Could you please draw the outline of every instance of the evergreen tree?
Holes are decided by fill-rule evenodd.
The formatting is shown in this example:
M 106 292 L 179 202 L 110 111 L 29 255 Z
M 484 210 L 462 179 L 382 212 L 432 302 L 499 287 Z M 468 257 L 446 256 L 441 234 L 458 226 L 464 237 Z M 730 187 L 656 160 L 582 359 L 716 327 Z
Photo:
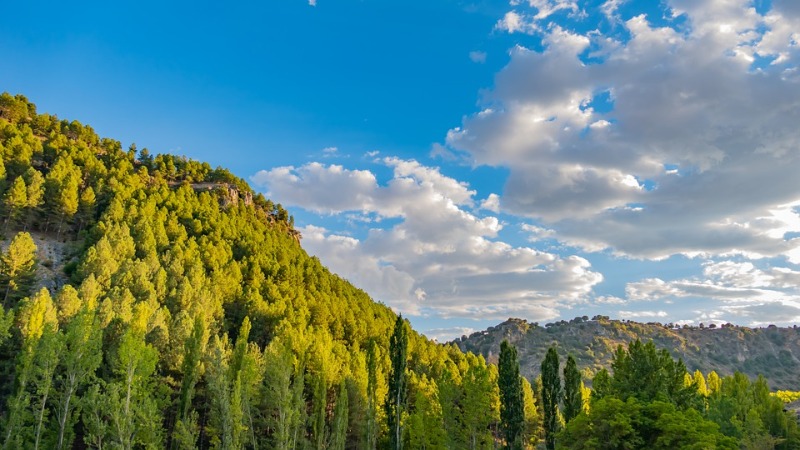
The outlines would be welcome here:
M 398 315 L 395 323 L 394 330 L 391 336 L 389 349 L 391 362 L 391 370 L 389 374 L 389 388 L 386 403 L 386 413 L 390 439 L 390 447 L 395 450 L 401 450 L 403 442 L 402 437 L 402 420 L 405 407 L 407 376 L 406 372 L 407 364 L 407 351 L 408 343 L 407 326 L 402 315 Z
M 554 450 L 555 446 L 555 436 L 559 429 L 559 405 L 562 395 L 561 380 L 559 374 L 559 363 L 557 351 L 554 347 L 549 348 L 541 367 L 542 379 L 542 395 L 544 415 L 544 428 L 545 444 L 548 450 Z
M 4 204 L 5 220 L 4 225 L 6 232 L 10 225 L 17 224 L 24 211 L 28 204 L 27 195 L 27 188 L 23 177 L 19 176 L 12 183 L 10 188 L 5 192 L 4 199 Z
M 568 355 L 567 361 L 563 370 L 564 388 L 564 409 L 563 413 L 564 421 L 568 423 L 571 420 L 581 412 L 583 403 L 581 388 L 581 375 L 577 368 L 576 361 L 572 355 Z
M 516 348 L 505 340 L 501 344 L 498 366 L 498 384 L 500 396 L 500 416 L 506 448 L 513 450 L 522 449 L 522 445 L 524 426 L 524 401 L 521 378 L 519 371 L 519 365 Z
M 28 232 L 20 232 L 13 238 L 7 250 L 0 258 L 0 289 L 4 288 L 4 295 L 3 306 L 13 305 L 16 300 L 28 296 L 33 285 L 36 271 L 37 259 L 36 255 L 37 249 L 32 237 Z

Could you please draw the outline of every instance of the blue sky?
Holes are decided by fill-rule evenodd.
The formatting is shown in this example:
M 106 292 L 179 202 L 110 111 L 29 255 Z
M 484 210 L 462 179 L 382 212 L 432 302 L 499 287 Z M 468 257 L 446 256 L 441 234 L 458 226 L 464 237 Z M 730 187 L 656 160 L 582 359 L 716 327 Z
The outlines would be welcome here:
M 101 134 L 157 152 L 172 152 L 226 167 L 290 209 L 304 236 L 304 247 L 338 273 L 405 315 L 426 334 L 444 340 L 518 316 L 541 323 L 597 313 L 632 320 L 688 323 L 793 324 L 800 322 L 800 185 L 795 181 L 800 165 L 799 5 L 791 0 L 597 0 L 427 1 L 281 0 L 224 5 L 208 2 L 164 2 L 52 4 L 8 4 L 0 21 L 0 90 L 27 95 L 42 110 L 92 125 Z

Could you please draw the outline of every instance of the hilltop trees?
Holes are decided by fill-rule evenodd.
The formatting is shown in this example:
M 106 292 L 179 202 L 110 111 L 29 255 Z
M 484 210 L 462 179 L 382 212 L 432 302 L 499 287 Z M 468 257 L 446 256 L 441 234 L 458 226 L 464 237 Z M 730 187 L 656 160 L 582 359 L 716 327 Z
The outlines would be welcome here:
M 783 411 L 781 401 L 770 394 L 766 382 L 762 377 L 754 383 L 740 373 L 721 379 L 713 371 L 709 376 L 709 391 L 703 392 L 699 379 L 702 375 L 689 376 L 681 361 L 672 359 L 665 350 L 657 350 L 652 342 L 645 344 L 635 340 L 626 348 L 619 346 L 612 365 L 613 373 L 602 371 L 596 375 L 590 410 L 575 417 L 558 436 L 558 447 L 566 449 L 619 448 L 642 449 L 711 448 L 729 449 L 748 448 L 769 443 L 769 448 L 785 449 L 800 448 L 800 434 L 796 420 Z

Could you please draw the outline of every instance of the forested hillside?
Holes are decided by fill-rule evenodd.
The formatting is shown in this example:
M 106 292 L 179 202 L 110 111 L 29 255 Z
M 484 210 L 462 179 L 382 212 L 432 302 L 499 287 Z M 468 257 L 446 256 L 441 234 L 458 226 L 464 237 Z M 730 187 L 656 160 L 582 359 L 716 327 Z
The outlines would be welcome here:
M 0 444 L 5 448 L 69 448 L 73 445 L 105 448 L 367 448 L 388 440 L 384 401 L 388 392 L 389 342 L 396 316 L 390 309 L 371 300 L 368 295 L 332 273 L 303 251 L 288 211 L 252 191 L 246 183 L 224 170 L 180 157 L 150 154 L 147 149 L 123 149 L 118 141 L 98 137 L 91 127 L 38 112 L 24 97 L 5 94 L 0 99 L 0 134 L 3 253 L 0 329 Z M 416 439 L 444 439 L 441 422 L 458 417 L 484 441 L 490 440 L 490 426 L 497 415 L 495 373 L 481 358 L 463 354 L 455 347 L 437 346 L 411 331 L 408 336 L 410 417 L 404 430 Z M 488 408 L 475 411 L 439 407 L 438 396 L 449 399 L 464 396 L 463 379 L 485 377 L 468 394 L 482 396 Z M 453 436 L 467 436 L 467 429 L 452 430 L 452 420 L 443 426 Z M 48 243 L 48 252 L 37 251 L 35 242 Z M 43 281 L 41 274 L 57 274 Z
M 800 390 L 800 328 L 751 328 L 729 324 L 685 327 L 668 324 L 612 320 L 604 315 L 591 318 L 583 317 L 541 325 L 520 319 L 511 319 L 485 331 L 477 332 L 456 341 L 460 349 L 484 355 L 495 362 L 501 341 L 507 339 L 519 348 L 522 374 L 532 378 L 539 374 L 539 365 L 549 347 L 556 344 L 562 359 L 571 353 L 589 378 L 603 368 L 608 368 L 618 346 L 637 340 L 652 341 L 660 348 L 668 349 L 673 357 L 682 359 L 690 371 L 699 370 L 704 373 L 714 371 L 722 375 L 731 375 L 738 370 L 752 378 L 762 375 L 768 378 L 773 389 Z
M 708 390 L 679 363 L 651 345 L 616 349 L 611 374 L 602 375 L 596 393 L 581 388 L 580 366 L 569 362 L 563 374 L 551 357 L 548 376 L 530 381 L 520 376 L 516 350 L 507 344 L 499 368 L 453 345 L 437 345 L 414 332 L 403 319 L 305 254 L 289 213 L 225 170 L 180 157 L 123 147 L 118 141 L 99 137 L 90 127 L 38 112 L 24 97 L 1 94 L 0 99 L 0 233 L 2 237 L 0 267 L 0 449 L 384 449 L 529 449 L 541 445 L 569 448 L 672 448 L 699 432 L 710 446 L 696 448 L 737 448 L 750 442 L 771 442 L 775 448 L 800 448 L 796 417 L 783 411 L 783 400 L 770 394 L 765 380 L 752 381 L 740 374 L 720 379 Z M 631 431 L 618 434 L 625 447 L 580 446 L 597 438 L 579 433 L 601 433 L 608 408 L 616 408 L 619 417 L 645 411 L 646 420 L 631 419 Z M 667 369 L 672 378 L 641 391 L 631 380 L 661 376 Z

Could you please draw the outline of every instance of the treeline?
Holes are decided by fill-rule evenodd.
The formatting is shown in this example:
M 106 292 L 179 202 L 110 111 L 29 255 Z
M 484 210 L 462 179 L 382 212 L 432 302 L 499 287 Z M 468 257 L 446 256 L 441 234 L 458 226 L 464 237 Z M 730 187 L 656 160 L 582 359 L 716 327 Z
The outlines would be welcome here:
M 639 416 L 656 417 L 650 405 L 662 401 L 666 413 L 694 411 L 719 435 L 718 445 L 770 437 L 779 448 L 797 448 L 796 424 L 775 407 L 765 382 L 736 378 L 707 395 L 685 383 L 678 365 L 670 373 L 681 380 L 682 404 L 671 397 L 638 397 L 623 389 L 624 366 L 615 367 L 606 384 L 596 378 L 591 397 L 573 363 L 565 373 L 550 359 L 548 376 L 530 383 L 521 376 L 515 350 L 507 345 L 499 368 L 453 346 L 437 345 L 414 333 L 402 319 L 303 252 L 286 210 L 257 194 L 226 170 L 178 157 L 122 148 L 118 141 L 98 137 L 91 127 L 39 113 L 23 96 L 0 95 L 0 196 L 4 239 L 0 268 L 0 449 L 377 449 L 447 449 L 534 448 L 542 443 L 566 447 L 588 440 L 575 433 L 600 431 L 600 421 L 622 414 L 637 414 L 631 423 L 630 448 L 648 448 L 655 425 Z M 38 260 L 34 235 L 48 242 L 69 241 L 66 264 L 51 267 L 63 276 L 58 288 L 41 288 L 36 266 L 55 263 Z M 597 415 L 616 405 L 619 398 L 622 412 Z M 785 432 L 774 431 L 780 419 Z M 554 386 L 564 378 L 564 389 Z
M 800 432 L 795 411 L 785 411 L 782 397 L 794 397 L 786 393 L 772 396 L 766 379 L 759 377 L 754 382 L 739 372 L 722 378 L 712 371 L 706 377 L 698 371 L 690 375 L 681 360 L 674 360 L 665 349 L 657 350 L 652 342 L 645 344 L 638 340 L 616 350 L 610 371 L 603 369 L 594 378 L 589 400 L 580 412 L 571 418 L 568 413 L 569 395 L 564 396 L 563 418 L 545 433 L 552 436 L 547 448 L 579 449 L 800 449 Z M 542 365 L 543 379 L 550 369 Z

